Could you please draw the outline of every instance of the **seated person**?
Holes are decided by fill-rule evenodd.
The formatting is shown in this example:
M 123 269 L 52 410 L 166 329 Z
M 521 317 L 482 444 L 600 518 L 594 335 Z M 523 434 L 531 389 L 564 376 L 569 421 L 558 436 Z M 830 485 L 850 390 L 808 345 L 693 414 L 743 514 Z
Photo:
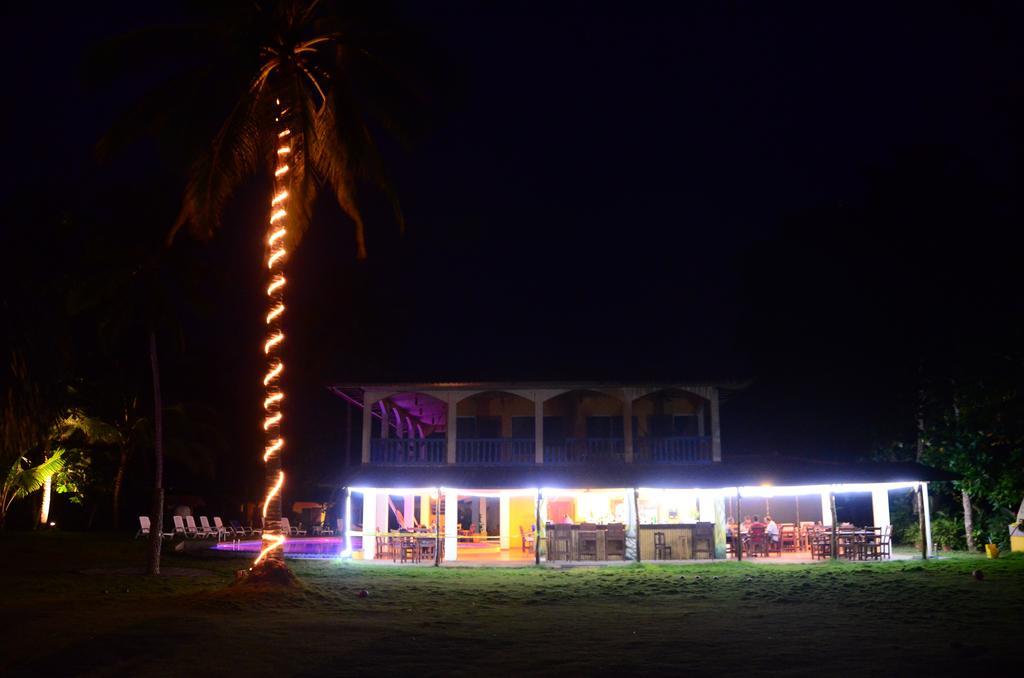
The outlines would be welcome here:
M 766 515 L 765 518 L 766 525 L 765 532 L 770 538 L 773 543 L 778 543 L 780 538 L 780 530 L 776 522 L 770 516 Z
M 748 527 L 748 530 L 753 529 L 762 533 L 765 531 L 766 525 L 760 518 L 758 515 L 754 515 L 753 520 Z
M 750 515 L 745 515 L 742 523 L 740 529 L 741 534 L 746 534 L 749 530 L 749 528 L 753 521 L 752 520 Z

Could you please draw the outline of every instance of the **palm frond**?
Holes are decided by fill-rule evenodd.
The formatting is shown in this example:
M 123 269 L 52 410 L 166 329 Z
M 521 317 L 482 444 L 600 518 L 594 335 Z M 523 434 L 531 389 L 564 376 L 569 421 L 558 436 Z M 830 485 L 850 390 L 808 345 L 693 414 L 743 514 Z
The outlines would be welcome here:
M 14 498 L 21 498 L 43 487 L 46 481 L 63 468 L 65 464 L 63 449 L 58 448 L 49 459 L 36 466 L 27 468 L 19 468 L 13 478 Z M 16 465 L 20 467 L 20 459 Z
M 220 128 L 207 151 L 201 155 L 193 167 L 178 218 L 168 236 L 169 242 L 186 223 L 197 237 L 210 237 L 219 227 L 224 205 L 239 185 L 262 165 L 261 160 L 264 156 L 261 150 L 265 148 L 258 123 L 266 108 L 264 89 L 258 88 L 248 92 L 238 101 Z
M 116 427 L 101 419 L 96 417 L 89 416 L 80 411 L 75 411 L 59 421 L 55 432 L 57 440 L 66 441 L 76 434 L 84 436 L 89 444 L 119 444 L 123 438 L 122 434 Z

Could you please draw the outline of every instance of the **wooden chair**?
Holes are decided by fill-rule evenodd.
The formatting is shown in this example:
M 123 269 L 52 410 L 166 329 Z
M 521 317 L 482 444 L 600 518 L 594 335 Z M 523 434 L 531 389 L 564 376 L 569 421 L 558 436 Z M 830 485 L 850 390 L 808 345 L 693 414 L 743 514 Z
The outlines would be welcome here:
M 745 546 L 745 550 L 753 557 L 760 555 L 767 557 L 768 553 L 768 543 L 769 539 L 765 531 L 765 526 L 756 524 L 751 526 L 748 530 L 747 539 Z
M 796 526 L 792 524 L 783 524 L 780 528 L 780 551 L 794 552 L 798 550 L 799 539 Z
M 811 555 L 813 559 L 825 559 L 831 557 L 831 533 L 824 530 L 812 530 L 808 532 Z
M 885 525 L 882 529 L 879 541 L 879 558 L 891 559 L 892 553 L 891 549 L 892 525 Z
M 535 535 L 532 533 L 528 535 L 525 532 L 523 526 L 519 525 L 519 529 L 521 537 L 521 549 L 525 552 L 533 552 L 535 548 Z
M 668 560 L 672 559 L 672 550 L 671 546 L 665 543 L 665 532 L 654 532 L 654 540 L 655 560 Z
M 580 560 L 597 560 L 597 544 L 598 540 L 597 525 L 589 523 L 584 523 L 580 525 L 578 532 L 578 547 L 579 551 L 578 556 Z
M 420 560 L 424 560 L 433 561 L 436 556 L 436 543 L 434 538 L 418 537 L 417 542 L 418 556 Z

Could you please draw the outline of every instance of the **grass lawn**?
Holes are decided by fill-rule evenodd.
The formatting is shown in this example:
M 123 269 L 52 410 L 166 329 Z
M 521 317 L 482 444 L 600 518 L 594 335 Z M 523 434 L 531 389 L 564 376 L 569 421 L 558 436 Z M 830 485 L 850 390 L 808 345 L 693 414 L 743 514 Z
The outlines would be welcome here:
M 164 567 L 202 569 L 198 576 L 149 577 L 88 571 L 142 565 L 144 546 L 119 535 L 0 533 L 0 575 L 5 586 L 0 608 L 7 632 L 0 634 L 0 675 L 311 675 L 378 672 L 431 674 L 594 673 L 667 673 L 729 674 L 768 670 L 782 674 L 944 674 L 961 669 L 1020 675 L 1024 613 L 1024 559 L 1018 555 L 994 561 L 964 555 L 926 563 L 911 561 L 871 564 L 834 563 L 774 566 L 727 563 L 679 566 L 650 565 L 570 570 L 397 567 L 314 561 L 291 561 L 304 587 L 294 591 L 256 591 L 230 586 L 234 572 L 248 561 L 169 553 Z M 970 576 L 978 566 L 985 572 L 983 582 Z

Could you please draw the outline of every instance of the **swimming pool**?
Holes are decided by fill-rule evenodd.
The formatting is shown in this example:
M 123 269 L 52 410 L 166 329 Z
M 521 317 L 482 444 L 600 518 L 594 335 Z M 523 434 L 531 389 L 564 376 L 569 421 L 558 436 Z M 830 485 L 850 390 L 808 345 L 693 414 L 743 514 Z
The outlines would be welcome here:
M 339 557 L 343 548 L 342 539 L 338 537 L 297 537 L 288 539 L 285 543 L 284 548 L 285 556 L 289 558 L 310 559 L 327 559 Z M 228 553 L 232 552 L 258 554 L 263 547 L 263 542 L 259 540 L 224 541 L 210 547 L 212 551 Z M 353 548 L 360 548 L 359 539 L 354 537 Z

